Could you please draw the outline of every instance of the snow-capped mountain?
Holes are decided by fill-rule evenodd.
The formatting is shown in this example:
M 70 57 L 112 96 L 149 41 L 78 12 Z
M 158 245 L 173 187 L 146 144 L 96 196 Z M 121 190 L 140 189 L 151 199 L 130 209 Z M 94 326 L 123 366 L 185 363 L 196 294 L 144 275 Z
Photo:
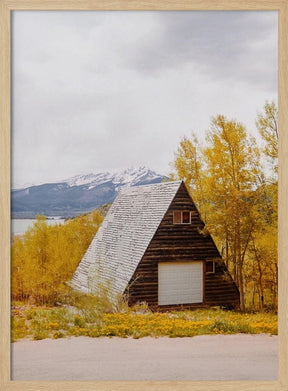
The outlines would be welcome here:
M 104 183 L 111 182 L 115 185 L 117 189 L 123 186 L 127 187 L 132 186 L 136 186 L 140 184 L 140 182 L 155 183 L 159 180 L 160 183 L 164 176 L 157 173 L 144 166 L 137 169 L 133 168 L 129 168 L 122 172 L 118 173 L 111 173 L 107 172 L 95 174 L 79 175 L 75 176 L 64 181 L 66 183 L 71 187 L 75 186 L 79 186 L 88 185 L 89 190 Z
M 104 204 L 113 202 L 119 190 L 123 187 L 137 186 L 147 184 L 158 183 L 167 177 L 160 175 L 146 167 L 141 167 L 137 169 L 129 168 L 122 172 L 112 173 L 107 172 L 94 174 L 78 175 L 60 182 L 50 183 L 33 186 L 22 189 L 12 190 L 11 194 L 12 202 L 12 215 L 19 217 L 32 217 L 38 214 L 43 214 L 51 216 L 74 216 L 78 214 L 90 211 Z

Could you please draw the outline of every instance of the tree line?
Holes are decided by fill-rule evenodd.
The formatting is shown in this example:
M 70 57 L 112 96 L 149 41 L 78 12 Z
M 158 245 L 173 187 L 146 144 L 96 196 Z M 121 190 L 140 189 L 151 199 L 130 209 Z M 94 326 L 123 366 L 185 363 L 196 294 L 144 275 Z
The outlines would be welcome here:
M 23 237 L 16 236 L 13 240 L 12 246 L 11 267 L 11 292 L 13 300 L 27 301 L 42 305 L 47 304 L 53 305 L 62 300 L 68 292 L 66 283 L 71 280 L 75 271 L 103 220 L 103 216 L 96 211 L 86 215 L 82 215 L 68 221 L 64 224 L 48 225 L 45 216 L 37 216 L 37 220 L 31 228 L 27 230 Z
M 230 120 L 221 114 L 212 118 L 209 130 L 207 131 L 205 146 L 200 144 L 194 134 L 190 137 L 183 137 L 175 154 L 172 177 L 184 181 L 206 225 L 206 229 L 211 233 L 226 264 L 240 291 L 241 303 L 241 309 L 251 308 L 258 309 L 268 308 L 277 309 L 278 268 L 277 263 L 277 195 L 278 181 L 277 176 L 278 160 L 278 140 L 277 109 L 274 102 L 266 102 L 262 113 L 257 114 L 256 125 L 263 144 L 260 148 L 255 139 L 249 136 L 244 125 L 234 120 Z

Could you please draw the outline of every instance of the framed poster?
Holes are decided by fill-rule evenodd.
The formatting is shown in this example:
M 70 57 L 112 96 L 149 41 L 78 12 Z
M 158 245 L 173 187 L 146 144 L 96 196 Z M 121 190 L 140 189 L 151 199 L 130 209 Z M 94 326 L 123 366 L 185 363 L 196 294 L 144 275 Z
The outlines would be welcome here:
M 23 1 L 1 1 L 1 46 L 3 55 L 1 65 L 1 205 L 1 319 L 1 389 L 71 389 L 75 390 L 110 389 L 178 389 L 284 390 L 288 388 L 287 315 L 287 267 L 285 248 L 287 237 L 287 137 L 285 130 L 288 126 L 287 67 L 288 37 L 288 4 L 284 1 L 223 1 L 217 4 L 213 1 L 190 1 L 170 3 L 158 0 L 152 3 L 137 1 L 75 1 Z M 272 33 L 261 42 L 261 34 L 269 17 L 260 21 L 251 16 L 244 30 L 234 28 L 233 18 L 238 14 L 237 25 L 242 23 L 241 15 L 261 13 L 278 16 L 278 96 L 279 118 L 279 348 L 278 380 L 240 381 L 210 381 L 166 380 L 135 381 L 137 374 L 129 380 L 79 381 L 76 377 L 72 381 L 63 381 L 11 380 L 11 363 L 10 298 L 11 288 L 10 255 L 11 247 L 10 226 L 11 212 L 10 191 L 16 186 L 25 187 L 26 183 L 50 183 L 74 175 L 82 166 L 85 173 L 95 168 L 91 159 L 96 150 L 99 164 L 95 169 L 120 167 L 123 171 L 131 165 L 145 164 L 145 157 L 150 153 L 150 162 L 161 170 L 161 164 L 169 162 L 169 158 L 159 152 L 166 143 L 171 162 L 181 134 L 188 131 L 189 106 L 193 103 L 195 112 L 191 117 L 195 126 L 204 129 L 208 126 L 201 111 L 205 105 L 208 115 L 213 115 L 229 103 L 227 97 L 232 87 L 237 98 L 226 111 L 228 116 L 244 116 L 248 123 L 252 123 L 252 115 L 245 117 L 248 108 L 255 113 L 265 96 L 260 94 L 270 88 L 272 99 L 275 94 L 275 75 L 269 79 L 267 69 L 276 63 L 262 55 L 262 47 L 271 47 L 271 57 L 275 55 L 276 41 Z M 12 130 L 21 124 L 21 140 L 31 139 L 22 155 Z M 169 304 L 172 296 L 169 290 L 171 272 L 164 276 L 164 302 Z M 24 88 L 28 67 L 31 79 L 37 74 L 38 82 L 33 86 Z M 245 80 L 245 89 L 237 82 L 225 84 L 224 78 L 234 80 L 235 74 Z M 39 164 L 33 177 L 33 167 L 25 161 L 25 154 L 34 155 L 33 165 Z M 204 38 L 191 43 L 190 26 Z M 179 223 L 190 224 L 191 216 L 181 212 Z M 177 290 L 184 276 L 177 264 Z M 51 46 L 45 51 L 38 50 L 46 37 Z M 43 122 L 40 135 L 29 128 Z M 87 34 L 89 23 L 93 34 L 99 37 L 93 42 Z M 109 148 L 103 152 L 98 146 L 104 139 Z M 68 25 L 62 41 L 57 46 L 57 39 L 65 29 Z M 101 75 L 101 81 L 94 82 L 93 73 Z M 89 143 L 84 144 L 82 134 L 89 135 Z M 203 287 L 199 283 L 199 297 L 203 297 Z M 59 155 L 55 154 L 54 143 L 58 143 Z M 178 126 L 183 130 L 177 134 L 172 130 Z M 216 265 L 212 263 L 210 273 L 214 274 Z M 202 265 L 199 261 L 198 268 L 202 279 Z M 15 116 L 13 104 L 20 108 Z M 82 142 L 84 154 L 78 153 Z M 176 299 L 183 300 L 184 291 Z M 231 108 L 236 101 L 238 110 Z M 194 88 L 193 100 L 189 93 Z M 241 42 L 236 46 L 235 36 Z M 151 134 L 145 139 L 150 126 Z M 58 62 L 50 61 L 54 55 Z M 262 90 L 254 86 L 265 85 Z M 107 160 L 107 150 L 112 156 Z M 113 88 L 122 93 L 114 94 Z M 51 116 L 56 120 L 49 123 Z M 98 127 L 96 131 L 94 125 L 97 121 Z M 31 175 L 24 178 L 24 172 Z M 120 127 L 122 132 L 114 131 Z

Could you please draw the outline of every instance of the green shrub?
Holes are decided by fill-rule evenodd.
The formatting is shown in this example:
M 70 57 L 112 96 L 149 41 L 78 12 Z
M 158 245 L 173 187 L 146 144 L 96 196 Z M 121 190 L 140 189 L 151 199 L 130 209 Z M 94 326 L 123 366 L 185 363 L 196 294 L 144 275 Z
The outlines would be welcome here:
M 81 316 L 77 315 L 74 318 L 74 325 L 81 328 L 84 328 L 86 325 L 85 321 Z
M 63 332 L 59 331 L 55 331 L 57 332 L 53 333 L 53 339 L 57 339 L 62 338 L 65 336 Z

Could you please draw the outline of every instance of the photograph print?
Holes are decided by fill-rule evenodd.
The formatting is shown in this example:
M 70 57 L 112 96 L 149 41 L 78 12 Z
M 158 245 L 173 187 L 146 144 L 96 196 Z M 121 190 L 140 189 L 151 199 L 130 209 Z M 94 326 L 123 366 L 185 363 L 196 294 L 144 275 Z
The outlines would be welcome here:
M 278 11 L 11 11 L 11 93 L 12 97 L 11 156 L 11 380 L 116 380 L 178 380 L 277 380 L 278 306 L 278 138 L 277 63 Z

